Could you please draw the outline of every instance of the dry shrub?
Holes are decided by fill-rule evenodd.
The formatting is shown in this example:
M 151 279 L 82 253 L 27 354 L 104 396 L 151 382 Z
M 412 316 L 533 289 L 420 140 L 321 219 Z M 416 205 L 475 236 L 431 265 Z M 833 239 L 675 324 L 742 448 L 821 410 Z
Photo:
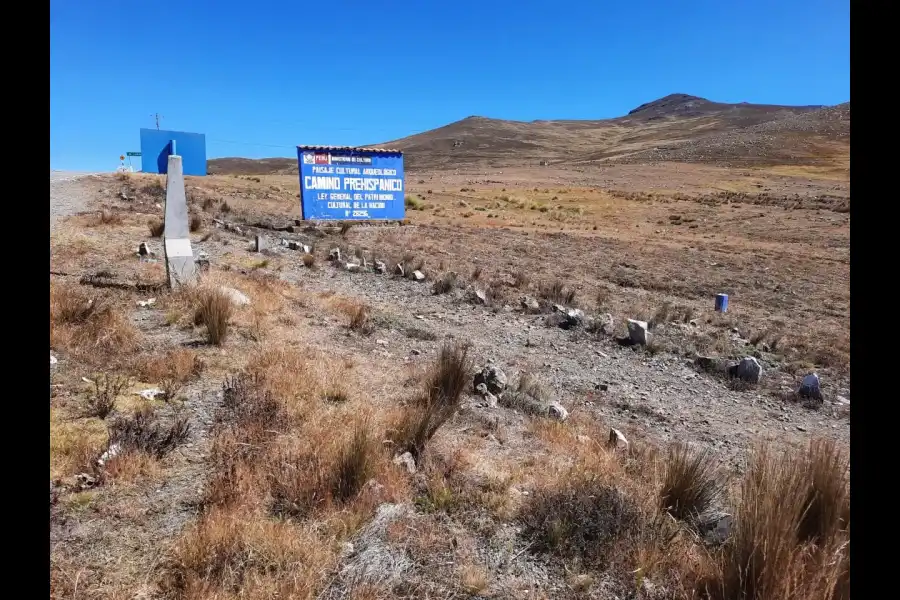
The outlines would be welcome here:
M 156 238 L 161 237 L 164 232 L 165 225 L 163 220 L 154 218 L 148 221 L 148 227 L 151 237 Z
M 723 484 L 716 461 L 709 449 L 693 450 L 684 444 L 676 443 L 669 448 L 663 484 L 660 493 L 661 508 L 680 520 L 696 524 L 700 516 L 708 513 L 720 498 L 723 490 Z
M 104 225 L 121 225 L 123 222 L 121 215 L 106 209 L 103 209 L 95 214 L 88 222 L 88 226 L 93 227 Z
M 195 213 L 190 216 L 189 225 L 189 231 L 192 233 L 198 232 L 202 228 L 203 222 L 202 217 L 198 214 Z
M 605 567 L 611 562 L 610 558 L 617 550 L 618 542 L 625 538 L 636 537 L 641 529 L 641 513 L 625 494 L 599 477 L 582 473 L 573 473 L 571 477 L 563 478 L 558 486 L 540 488 L 534 491 L 520 513 L 526 535 L 533 540 L 533 550 L 552 553 L 565 558 L 579 557 L 589 564 Z
M 513 287 L 521 289 L 527 288 L 530 283 L 530 279 L 526 272 L 520 270 L 515 273 L 513 279 Z
M 190 426 L 186 416 L 176 416 L 170 424 L 166 426 L 161 423 L 157 414 L 152 408 L 145 407 L 132 415 L 116 419 L 109 427 L 109 446 L 118 445 L 121 451 L 136 451 L 145 453 L 158 459 L 162 458 L 187 439 L 190 433 Z
M 208 343 L 220 346 L 225 342 L 229 329 L 229 323 L 234 311 L 234 306 L 229 296 L 220 290 L 216 289 L 208 289 L 201 292 L 195 314 L 195 324 L 206 326 Z
M 310 253 L 305 253 L 302 257 L 302 261 L 303 265 L 307 268 L 314 268 L 315 264 L 315 256 Z
M 443 423 L 447 421 L 458 408 L 463 391 L 469 384 L 473 365 L 468 353 L 469 349 L 467 345 L 445 345 L 423 384 L 420 395 L 405 409 L 400 420 L 392 434 L 392 439 L 400 451 L 410 451 L 416 459 L 420 456 L 426 445 Z
M 216 415 L 216 420 L 221 423 L 230 423 L 245 431 L 254 431 L 261 432 L 275 428 L 282 418 L 281 406 L 270 390 L 265 387 L 263 377 L 259 374 L 250 375 L 245 373 L 226 379 L 222 387 L 222 404 Z
M 359 305 L 352 314 L 349 324 L 349 328 L 365 335 L 369 335 L 374 332 L 374 325 L 371 318 L 371 311 L 369 307 L 365 305 Z
M 203 360 L 195 351 L 185 348 L 169 349 L 165 354 L 156 354 L 148 357 L 142 356 L 137 359 L 135 369 L 143 380 L 149 382 L 157 382 L 169 380 L 182 384 L 201 375 L 205 367 Z
M 447 293 L 453 290 L 456 286 L 458 277 L 456 273 L 452 272 L 448 272 L 435 282 L 432 290 L 433 294 L 438 295 Z
M 847 460 L 832 440 L 818 440 L 811 443 L 806 452 L 789 451 L 779 454 L 767 446 L 760 447 L 753 454 L 748 471 L 741 481 L 739 496 L 733 509 L 734 524 L 731 538 L 718 556 L 719 570 L 707 585 L 712 597 L 721 599 L 740 598 L 759 600 L 778 598 L 826 599 L 849 598 L 849 484 L 847 476 Z
M 155 457 L 142 452 L 129 451 L 121 452 L 104 463 L 102 475 L 104 482 L 113 481 L 120 483 L 127 483 L 149 478 L 154 478 L 160 475 L 161 471 L 160 463 Z
M 117 398 L 129 385 L 129 378 L 122 376 L 105 373 L 98 376 L 93 382 L 94 388 L 86 401 L 82 415 L 87 418 L 94 417 L 104 419 L 115 410 Z
M 472 281 L 477 281 L 479 280 L 481 276 L 483 271 L 483 267 L 481 266 L 476 266 L 473 270 L 471 277 Z
M 542 285 L 539 290 L 540 297 L 551 303 L 566 306 L 574 306 L 577 294 L 576 290 L 566 288 L 561 281 L 557 280 L 549 284 Z

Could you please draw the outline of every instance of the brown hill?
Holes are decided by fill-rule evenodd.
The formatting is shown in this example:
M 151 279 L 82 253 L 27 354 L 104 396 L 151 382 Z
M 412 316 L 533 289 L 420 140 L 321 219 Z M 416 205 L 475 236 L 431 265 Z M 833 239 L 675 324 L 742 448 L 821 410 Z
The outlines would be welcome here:
M 378 145 L 404 150 L 408 169 L 441 169 L 461 167 L 498 167 L 540 163 L 637 162 L 667 160 L 732 164 L 744 162 L 778 164 L 805 161 L 831 160 L 835 154 L 849 153 L 849 103 L 838 107 L 765 105 L 744 103 L 732 104 L 715 102 L 687 94 L 673 94 L 635 108 L 623 117 L 600 120 L 539 120 L 527 122 L 472 116 L 438 128 Z M 254 160 L 227 158 L 208 161 L 210 173 L 264 174 L 269 173 L 296 173 L 295 158 Z

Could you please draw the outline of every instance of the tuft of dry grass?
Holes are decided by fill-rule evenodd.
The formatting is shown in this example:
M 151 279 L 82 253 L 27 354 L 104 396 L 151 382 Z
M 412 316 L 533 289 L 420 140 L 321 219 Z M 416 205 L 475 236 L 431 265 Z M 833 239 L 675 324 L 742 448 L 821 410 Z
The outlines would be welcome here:
M 363 420 L 356 423 L 350 441 L 340 451 L 333 477 L 332 492 L 335 498 L 341 502 L 345 502 L 355 497 L 360 491 L 371 475 L 374 469 L 374 446 L 369 434 L 369 423 Z
M 126 316 L 107 298 L 88 296 L 82 289 L 72 285 L 51 283 L 50 296 L 50 344 L 52 348 L 65 349 L 88 365 L 102 365 L 106 368 L 116 365 L 129 357 L 138 347 L 139 334 Z
M 121 215 L 106 209 L 99 210 L 99 212 L 92 216 L 88 223 L 88 227 L 97 227 L 103 225 L 120 225 L 123 223 L 123 219 Z
M 201 291 L 195 314 L 195 324 L 206 326 L 207 338 L 209 343 L 219 346 L 225 343 L 229 330 L 229 322 L 234 312 L 234 306 L 229 296 L 220 290 L 216 289 L 209 289 Z
M 559 304 L 565 306 L 574 306 L 577 294 L 576 290 L 567 288 L 561 281 L 557 280 L 549 284 L 542 285 L 539 290 L 540 297 L 549 302 L 555 304 Z
M 302 261 L 303 265 L 307 268 L 314 268 L 316 261 L 315 257 L 312 253 L 307 253 L 302 256 Z
M 526 289 L 530 284 L 530 278 L 525 271 L 519 270 L 514 274 L 513 281 L 513 287 L 520 289 Z
M 776 598 L 828 599 L 849 598 L 849 485 L 846 475 L 846 461 L 832 440 L 811 442 L 807 452 L 775 452 L 770 446 L 761 446 L 753 453 L 748 471 L 741 481 L 739 493 L 733 509 L 734 525 L 731 538 L 718 557 L 718 571 L 705 586 L 715 599 L 742 598 L 757 600 Z
M 365 305 L 359 305 L 351 315 L 349 326 L 351 330 L 356 331 L 365 335 L 369 335 L 374 332 L 374 325 L 371 316 L 371 311 L 369 307 Z
M 438 295 L 447 293 L 453 290 L 456 286 L 458 277 L 456 273 L 452 272 L 448 272 L 435 282 L 432 289 L 433 294 Z
M 155 218 L 148 221 L 148 227 L 150 235 L 154 238 L 158 238 L 163 235 L 165 226 L 164 221 L 160 219 Z
M 676 443 L 669 447 L 663 484 L 660 493 L 661 508 L 680 520 L 696 524 L 699 517 L 709 512 L 720 498 L 723 490 L 723 483 L 714 457 L 708 449 L 694 450 L 684 444 Z
M 463 391 L 469 384 L 473 366 L 467 345 L 445 345 L 425 380 L 419 396 L 404 410 L 400 419 L 391 434 L 392 440 L 401 452 L 409 451 L 416 459 L 420 456 L 427 443 L 458 408 Z
M 163 353 L 146 356 L 140 356 L 136 361 L 135 369 L 142 380 L 150 382 L 158 382 L 169 380 L 183 384 L 191 379 L 198 377 L 202 374 L 205 368 L 205 364 L 201 357 L 193 350 L 185 348 L 174 348 Z

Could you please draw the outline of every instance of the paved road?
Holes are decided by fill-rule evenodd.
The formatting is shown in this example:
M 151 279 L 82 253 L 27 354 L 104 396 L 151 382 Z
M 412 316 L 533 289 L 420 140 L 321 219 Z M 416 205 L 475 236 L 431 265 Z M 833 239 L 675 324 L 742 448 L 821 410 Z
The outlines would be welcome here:
M 88 196 L 77 181 L 81 178 L 93 174 L 89 172 L 63 171 L 56 171 L 50 170 L 50 230 L 53 231 L 55 222 L 58 218 L 70 215 L 85 209 L 88 201 Z

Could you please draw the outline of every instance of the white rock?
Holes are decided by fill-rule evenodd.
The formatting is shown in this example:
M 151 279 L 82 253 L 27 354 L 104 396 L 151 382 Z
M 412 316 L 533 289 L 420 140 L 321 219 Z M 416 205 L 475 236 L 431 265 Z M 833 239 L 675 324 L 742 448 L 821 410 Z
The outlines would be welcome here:
M 374 268 L 377 273 L 382 274 L 386 273 L 387 269 L 386 265 L 383 261 L 377 260 L 376 260 L 374 264 Z
M 561 422 L 566 420 L 568 417 L 568 411 L 560 404 L 556 402 L 551 402 L 548 408 L 549 416 Z
M 101 455 L 97 461 L 97 464 L 102 467 L 110 460 L 116 456 L 121 452 L 122 449 L 119 443 L 115 443 L 110 445 L 108 449 Z
M 416 281 L 424 281 L 425 279 L 425 275 L 420 271 L 417 270 L 413 272 L 413 276 Z
M 50 366 L 55 365 L 58 363 L 58 359 L 51 354 L 50 355 Z
M 353 263 L 348 263 L 350 262 L 346 263 L 345 268 L 348 272 L 357 272 L 359 271 L 361 266 L 359 264 Z
M 626 449 L 629 447 L 629 443 L 622 432 L 614 428 L 611 428 L 609 438 L 607 444 L 611 448 L 621 448 Z
M 143 390 L 138 394 L 143 398 L 148 400 L 152 400 L 159 396 L 164 394 L 163 390 L 156 388 L 152 388 Z
M 150 299 L 143 301 L 138 301 L 138 306 L 142 308 L 148 308 L 152 306 L 156 303 L 156 298 L 150 298 Z
M 222 293 L 223 293 L 229 297 L 234 305 L 239 306 L 249 305 L 251 301 L 247 296 L 238 290 L 228 287 L 221 287 L 220 289 Z
M 648 329 L 648 322 L 631 319 L 627 319 L 627 328 L 630 340 L 633 344 L 644 345 L 648 344 L 651 336 Z
M 394 457 L 393 464 L 400 466 L 404 466 L 410 475 L 416 474 L 416 466 L 414 458 L 410 452 L 405 452 Z

